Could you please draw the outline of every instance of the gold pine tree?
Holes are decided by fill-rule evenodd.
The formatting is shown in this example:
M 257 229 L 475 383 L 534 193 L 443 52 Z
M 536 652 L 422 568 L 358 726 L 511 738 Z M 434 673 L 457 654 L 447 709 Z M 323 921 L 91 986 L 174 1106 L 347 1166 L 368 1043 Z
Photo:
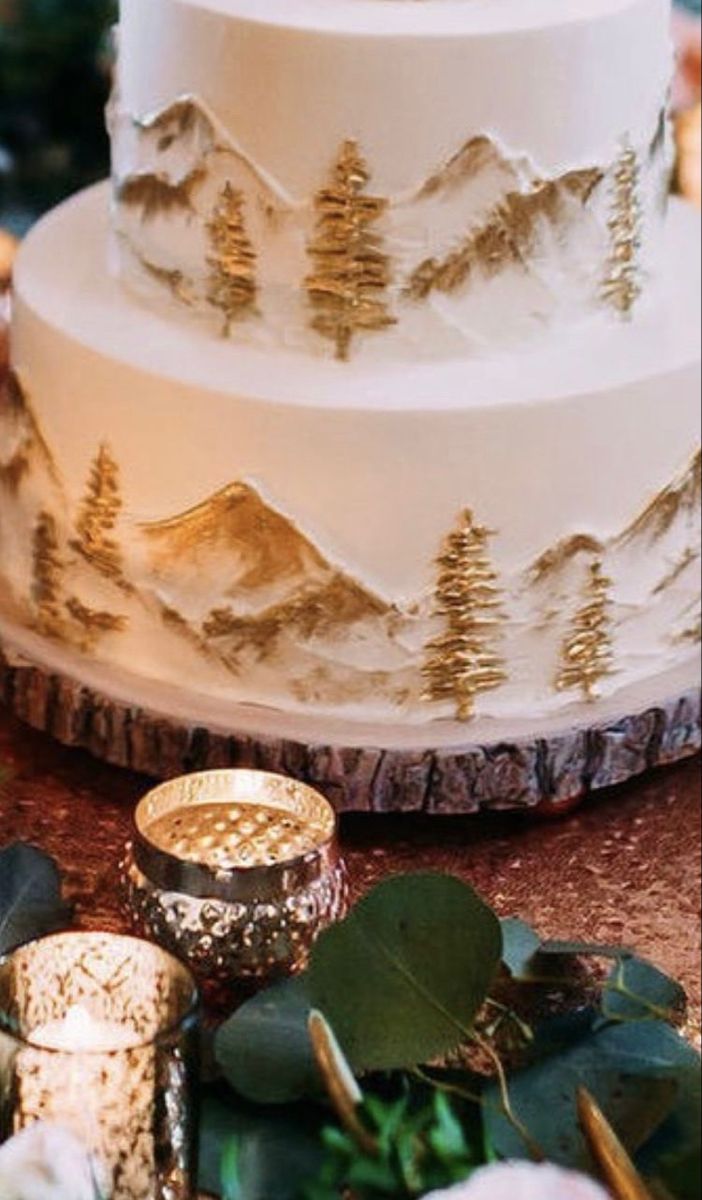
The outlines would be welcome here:
M 598 684 L 604 678 L 612 674 L 613 659 L 611 631 L 610 596 L 611 580 L 606 577 L 603 571 L 602 563 L 598 560 L 591 564 L 586 589 L 585 602 L 576 615 L 572 632 L 566 640 L 563 648 L 561 669 L 557 679 L 557 687 L 560 692 L 579 688 L 587 700 L 595 700 L 599 694 Z
M 120 547 L 113 535 L 122 507 L 119 479 L 119 469 L 107 446 L 103 443 L 91 467 L 85 496 L 76 521 L 77 538 L 70 544 L 101 574 L 124 589 L 127 585 L 124 578 L 122 554 Z
M 208 302 L 223 313 L 223 336 L 229 337 L 234 323 L 255 314 L 258 290 L 256 277 L 257 255 L 246 231 L 243 193 L 228 183 L 224 187 L 207 228 L 211 251 L 207 261 L 210 270 L 208 289 Z
M 608 273 L 604 285 L 604 296 L 611 306 L 624 317 L 630 316 L 642 292 L 639 256 L 640 249 L 641 213 L 639 200 L 640 168 L 637 154 L 631 146 L 625 145 L 615 165 L 612 212 L 608 225 L 611 237 L 611 254 L 608 266 Z
M 311 326 L 321 335 L 334 343 L 338 360 L 348 361 L 354 336 L 362 332 L 379 331 L 397 323 L 389 311 L 386 295 L 391 279 L 389 256 L 383 252 L 381 238 L 373 229 L 388 207 L 387 199 L 367 195 L 365 191 L 370 179 L 369 170 L 354 141 L 345 141 L 333 169 L 331 182 L 317 194 L 315 201 L 317 216 L 316 234 L 307 249 L 315 270 L 306 280 L 308 298 L 315 313 Z
M 435 614 L 444 618 L 447 626 L 445 633 L 429 643 L 423 672 L 426 682 L 426 699 L 433 701 L 454 700 L 458 719 L 466 721 L 474 717 L 476 697 L 483 692 L 497 688 L 507 680 L 505 665 L 496 647 L 503 618 L 498 578 L 490 560 L 487 547 L 490 531 L 476 524 L 471 511 L 465 511 L 460 525 L 449 537 L 439 561 Z
M 32 547 L 32 596 L 36 609 L 36 628 L 43 636 L 59 638 L 65 635 L 65 625 L 62 615 L 62 582 L 64 571 L 64 565 L 60 555 L 58 534 L 55 520 L 48 512 L 42 512 L 39 516 L 33 532 Z

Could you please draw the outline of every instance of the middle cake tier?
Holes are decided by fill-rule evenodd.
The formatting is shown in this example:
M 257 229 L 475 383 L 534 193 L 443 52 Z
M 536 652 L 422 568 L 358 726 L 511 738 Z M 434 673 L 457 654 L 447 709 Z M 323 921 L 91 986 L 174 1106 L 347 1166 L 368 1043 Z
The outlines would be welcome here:
M 103 271 L 109 195 L 102 186 L 77 198 L 43 221 L 28 238 L 18 264 L 12 350 L 14 378 L 0 412 L 0 568 L 9 618 L 49 644 L 74 651 L 91 670 L 136 672 L 143 682 L 177 687 L 194 714 L 201 698 L 395 727 L 485 719 L 570 717 L 595 696 L 611 704 L 628 688 L 679 667 L 694 679 L 699 628 L 697 562 L 700 482 L 697 242 L 697 215 L 676 203 L 669 227 L 661 310 L 648 321 L 564 339 L 551 349 L 488 362 L 369 368 L 242 349 L 233 363 L 228 344 L 183 329 L 135 302 Z

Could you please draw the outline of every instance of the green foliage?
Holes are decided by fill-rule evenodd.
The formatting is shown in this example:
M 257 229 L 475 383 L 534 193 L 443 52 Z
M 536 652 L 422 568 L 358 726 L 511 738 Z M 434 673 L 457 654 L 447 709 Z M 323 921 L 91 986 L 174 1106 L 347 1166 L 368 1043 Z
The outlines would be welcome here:
M 542 940 L 533 928 L 523 921 L 516 918 L 508 918 L 501 922 L 503 938 L 503 963 L 512 977 L 517 980 L 526 980 L 533 974 L 542 944 Z
M 603 1013 L 609 1020 L 632 1021 L 651 1019 L 674 1021 L 685 1011 L 686 995 L 682 987 L 645 960 L 633 957 L 621 959 L 617 962 L 606 985 L 603 997 Z
M 33 939 L 66 927 L 70 920 L 71 910 L 62 898 L 60 873 L 55 861 L 29 845 L 17 843 L 0 851 L 0 955 Z
M 367 1200 L 407 1200 L 466 1179 L 483 1160 L 478 1109 L 458 1109 L 454 1102 L 439 1090 L 432 1092 L 424 1088 L 422 1094 L 405 1079 L 401 1097 L 388 1100 L 372 1094 L 366 1099 L 363 1111 L 365 1123 L 377 1142 L 378 1152 L 374 1155 L 364 1152 L 349 1134 L 328 1126 L 323 1137 L 327 1155 L 320 1177 L 304 1191 L 305 1200 L 328 1200 L 348 1189 Z
M 323 1112 L 312 1107 L 291 1105 L 284 1109 L 259 1107 L 248 1104 L 223 1091 L 209 1089 L 203 1100 L 200 1124 L 200 1188 L 226 1200 L 300 1200 L 307 1184 L 319 1175 L 324 1156 L 321 1134 L 324 1120 Z
M 0 6 L 0 147 L 10 159 L 10 172 L 0 172 L 0 209 L 12 205 L 36 213 L 77 188 L 107 173 L 108 143 L 104 128 L 103 110 L 109 87 L 108 60 L 108 29 L 116 18 L 117 0 L 5 0 Z
M 495 978 L 502 956 L 502 935 L 498 919 L 470 887 L 449 876 L 429 873 L 395 877 L 381 884 L 356 906 L 346 921 L 327 931 L 319 940 L 313 953 L 308 982 L 311 1003 L 328 1018 L 353 1068 L 360 1071 L 398 1069 L 448 1053 L 469 1036 L 475 1016 L 482 1005 Z
M 688 1065 L 683 1068 L 678 1076 L 679 1094 L 673 1112 L 644 1149 L 639 1161 L 642 1170 L 665 1186 L 668 1193 L 678 1200 L 698 1200 L 702 1192 L 702 1150 L 701 1139 L 702 1119 L 702 1079 L 698 1058 L 690 1052 Z
M 649 1022 L 601 1026 L 556 1055 L 544 1058 L 511 1078 L 509 1091 L 513 1108 L 550 1161 L 585 1170 L 592 1166 L 578 1122 L 576 1103 L 578 1088 L 586 1086 L 632 1153 L 642 1148 L 673 1111 L 679 1092 L 680 1071 L 687 1066 L 693 1053 L 668 1026 L 660 1023 Z M 489 1140 L 501 1158 L 524 1157 L 524 1144 L 502 1109 L 500 1088 L 491 1082 L 485 1091 L 485 1117 Z
M 671 1026 L 685 1008 L 682 988 L 629 951 L 577 943 L 539 943 L 536 933 L 521 921 L 500 922 L 468 886 L 442 875 L 422 874 L 389 880 L 372 891 L 344 923 L 321 935 L 308 976 L 274 987 L 243 1006 L 217 1033 L 214 1049 L 226 1082 L 201 1087 L 200 1187 L 228 1200 L 340 1200 L 345 1193 L 357 1200 L 411 1200 L 464 1179 L 485 1162 L 528 1155 L 536 1146 L 551 1160 L 586 1171 L 593 1169 L 577 1120 L 576 1094 L 583 1085 L 594 1095 L 660 1200 L 698 1200 L 701 1191 L 700 1134 L 702 1095 L 699 1057 Z M 0 950 L 63 925 L 67 917 L 56 864 L 29 846 L 17 845 L 0 852 Z M 582 956 L 615 960 L 598 999 L 590 983 L 588 1006 L 527 1024 L 528 1012 L 538 1012 L 553 983 L 560 994 L 582 985 Z M 524 1027 L 519 1069 L 510 1070 L 500 1060 L 500 1047 L 484 1017 L 494 1011 Z M 325 1061 L 315 1026 L 311 1042 L 308 1025 L 311 1007 L 320 1009 L 331 1030 L 326 1047 L 338 1036 L 361 1086 L 348 1074 L 340 1052 Z M 477 1047 L 495 1075 L 487 1079 L 457 1058 L 451 1069 L 425 1064 L 460 1048 L 462 1055 Z M 501 1003 L 499 988 L 509 985 L 509 1008 Z
M 319 1092 L 319 1081 L 307 1027 L 310 1005 L 304 980 L 296 979 L 279 984 L 258 995 L 241 1007 L 218 1031 L 215 1041 L 215 1055 L 226 1079 L 243 1097 L 257 1103 L 278 1104 L 288 1103 Z

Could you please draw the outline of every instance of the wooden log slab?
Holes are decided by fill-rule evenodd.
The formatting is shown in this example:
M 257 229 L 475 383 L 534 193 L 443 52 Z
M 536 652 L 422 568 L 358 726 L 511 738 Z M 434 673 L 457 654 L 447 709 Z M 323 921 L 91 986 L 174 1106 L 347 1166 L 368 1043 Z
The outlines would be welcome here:
M 638 712 L 558 732 L 483 745 L 418 750 L 326 744 L 237 729 L 235 707 L 230 729 L 212 728 L 116 699 L 60 670 L 53 670 L 0 649 L 0 699 L 23 721 L 54 736 L 59 741 L 117 765 L 160 778 L 221 767 L 251 767 L 283 773 L 303 780 L 325 793 L 339 810 L 384 813 L 406 812 L 455 815 L 490 810 L 529 810 L 547 801 L 557 805 L 621 783 L 649 769 L 696 754 L 702 743 L 699 688 L 692 688 Z

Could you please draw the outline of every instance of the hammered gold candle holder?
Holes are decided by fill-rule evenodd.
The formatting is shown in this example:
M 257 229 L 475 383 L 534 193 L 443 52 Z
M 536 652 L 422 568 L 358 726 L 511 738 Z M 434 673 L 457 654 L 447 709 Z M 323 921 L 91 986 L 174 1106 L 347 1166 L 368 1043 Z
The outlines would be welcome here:
M 44 938 L 21 948 L 0 963 L 0 1143 L 37 1122 L 50 1122 L 72 1131 L 93 1158 L 96 1186 L 113 1200 L 192 1200 L 194 1193 L 196 1123 L 192 1100 L 197 1074 L 198 993 L 192 976 L 186 967 L 158 947 L 136 939 L 98 933 L 67 933 Z
M 345 915 L 348 902 L 347 875 L 337 842 L 337 817 L 331 805 L 313 789 L 289 778 L 251 770 L 211 771 L 168 782 L 147 795 L 136 809 L 134 841 L 128 848 L 123 872 L 129 903 L 139 929 L 188 962 L 201 979 L 227 985 L 242 980 L 269 980 L 304 970 L 314 942 L 322 930 Z

